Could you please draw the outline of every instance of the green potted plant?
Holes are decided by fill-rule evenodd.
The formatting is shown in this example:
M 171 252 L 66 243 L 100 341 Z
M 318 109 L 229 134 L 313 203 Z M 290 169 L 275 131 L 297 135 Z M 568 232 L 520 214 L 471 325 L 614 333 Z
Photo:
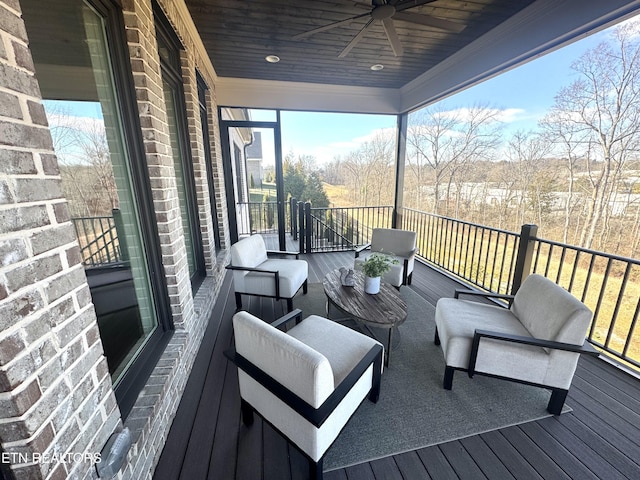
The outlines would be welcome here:
M 374 252 L 362 263 L 362 269 L 365 276 L 365 292 L 371 294 L 377 294 L 380 289 L 380 284 L 381 276 L 391 269 L 391 265 L 396 264 L 397 260 L 383 253 L 378 252 Z

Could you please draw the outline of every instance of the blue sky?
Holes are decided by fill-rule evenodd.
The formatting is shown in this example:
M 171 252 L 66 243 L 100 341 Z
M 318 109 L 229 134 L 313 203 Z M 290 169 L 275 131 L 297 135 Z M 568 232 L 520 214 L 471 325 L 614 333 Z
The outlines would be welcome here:
M 535 129 L 537 122 L 553 104 L 555 96 L 563 86 L 567 86 L 578 77 L 570 67 L 582 54 L 604 40 L 609 33 L 608 29 L 576 42 L 450 97 L 441 102 L 446 109 L 457 109 L 479 104 L 518 112 L 510 116 L 505 133 Z M 336 155 L 343 155 L 357 148 L 360 143 L 370 137 L 374 129 L 395 128 L 396 116 L 314 113 L 282 112 L 282 138 L 284 155 L 292 150 L 296 154 L 308 154 L 316 156 L 318 165 L 330 161 Z
M 581 40 L 450 97 L 442 101 L 444 107 L 451 110 L 479 104 L 483 104 L 517 113 L 510 115 L 505 133 L 534 129 L 538 119 L 542 117 L 553 104 L 555 96 L 561 87 L 569 85 L 577 76 L 569 66 L 586 51 L 594 47 L 610 33 L 608 29 Z M 396 117 L 391 115 L 364 115 L 285 111 L 281 113 L 283 154 L 291 152 L 297 155 L 311 155 L 315 157 L 318 165 L 331 161 L 337 155 L 344 155 L 358 148 L 361 143 L 371 138 L 376 131 L 385 129 L 394 130 L 396 125 Z M 61 103 L 76 117 L 102 118 L 99 103 L 85 102 L 62 102 L 48 101 L 44 104 L 50 109 Z M 269 141 L 265 138 L 265 162 L 271 164 L 269 150 L 274 151 Z

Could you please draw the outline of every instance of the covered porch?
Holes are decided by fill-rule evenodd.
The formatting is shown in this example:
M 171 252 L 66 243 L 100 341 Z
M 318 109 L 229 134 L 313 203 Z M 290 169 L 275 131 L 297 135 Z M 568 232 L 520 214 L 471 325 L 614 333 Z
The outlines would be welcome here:
M 368 479 L 467 478 L 471 479 L 540 478 L 588 478 L 627 479 L 636 478 L 640 469 L 638 455 L 640 432 L 640 382 L 638 378 L 613 366 L 609 360 L 581 358 L 567 401 L 573 412 L 450 441 L 324 473 L 327 479 Z M 222 354 L 232 341 L 231 318 L 235 310 L 231 281 L 227 279 L 223 286 L 154 476 L 156 480 L 183 478 L 188 479 L 225 478 L 248 479 L 305 479 L 308 474 L 308 464 L 303 456 L 270 427 L 259 420 L 250 428 L 242 426 L 236 369 Z M 460 283 L 420 261 L 414 272 L 411 288 L 433 306 L 440 297 L 451 297 Z M 319 283 L 328 271 L 353 262 L 353 252 L 303 254 L 309 265 L 309 283 Z M 269 299 L 254 299 L 247 306 L 252 313 L 268 321 L 281 314 L 286 307 Z

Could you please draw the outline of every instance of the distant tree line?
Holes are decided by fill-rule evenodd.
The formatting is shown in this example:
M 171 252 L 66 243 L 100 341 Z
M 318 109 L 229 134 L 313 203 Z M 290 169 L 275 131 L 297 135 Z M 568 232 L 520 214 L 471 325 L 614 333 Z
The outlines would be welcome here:
M 637 24 L 628 23 L 618 27 L 610 38 L 588 51 L 572 64 L 577 79 L 560 89 L 552 106 L 534 131 L 520 131 L 505 137 L 502 110 L 487 104 L 452 109 L 438 103 L 410 114 L 404 184 L 404 206 L 515 231 L 524 223 L 537 223 L 544 237 L 585 247 L 636 257 L 640 256 L 640 39 Z M 392 204 L 394 191 L 394 138 L 380 135 L 349 154 L 335 159 L 323 169 L 323 179 L 330 184 L 346 186 L 351 205 Z

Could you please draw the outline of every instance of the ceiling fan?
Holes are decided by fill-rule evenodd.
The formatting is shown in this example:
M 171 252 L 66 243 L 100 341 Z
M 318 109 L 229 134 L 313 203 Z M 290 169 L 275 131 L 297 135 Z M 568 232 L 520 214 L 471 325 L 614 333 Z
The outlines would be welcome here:
M 373 0 L 372 4 L 358 1 L 353 2 L 359 6 L 363 6 L 371 9 L 369 12 L 353 16 L 344 20 L 339 21 L 293 36 L 294 40 L 305 38 L 315 34 L 348 24 L 357 19 L 370 17 L 367 22 L 337 57 L 344 58 L 362 39 L 367 31 L 378 22 L 381 22 L 395 57 L 403 54 L 403 48 L 396 31 L 394 24 L 394 19 L 457 33 L 461 32 L 466 26 L 434 16 L 405 12 L 412 8 L 436 1 L 437 0 Z

